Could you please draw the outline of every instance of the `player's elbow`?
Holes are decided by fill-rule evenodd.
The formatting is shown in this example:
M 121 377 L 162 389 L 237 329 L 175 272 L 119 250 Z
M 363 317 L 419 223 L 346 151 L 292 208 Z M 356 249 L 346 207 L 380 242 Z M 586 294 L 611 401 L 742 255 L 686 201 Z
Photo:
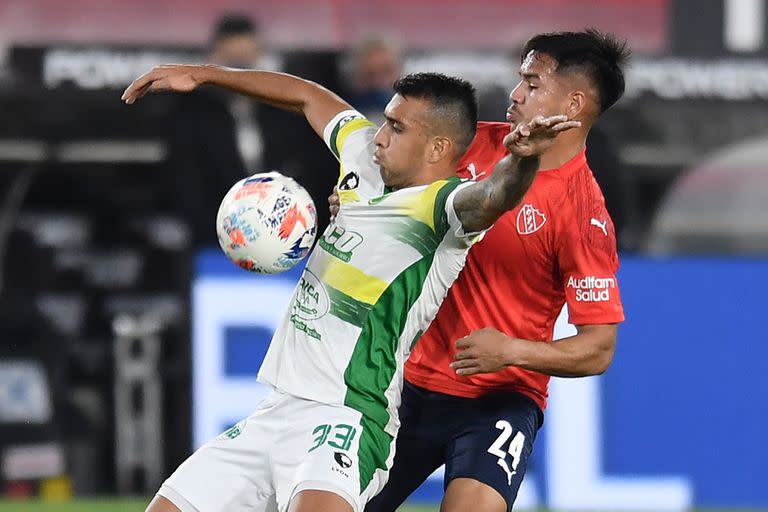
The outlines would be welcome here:
M 610 366 L 613 357 L 607 357 L 603 356 L 596 362 L 595 367 L 593 375 L 602 375 L 607 371 Z
M 585 375 L 601 375 L 607 371 L 613 359 L 616 345 L 617 331 L 617 326 L 614 324 L 607 324 L 603 325 L 586 325 L 577 327 L 579 334 L 577 337 L 580 341 L 580 347 L 584 356 L 582 360 L 585 364 Z
M 495 206 L 488 197 L 480 196 L 474 198 L 474 203 L 466 207 L 456 208 L 457 213 L 463 229 L 467 233 L 475 233 L 490 228 L 500 215 Z
M 615 344 L 610 344 L 612 345 L 603 347 L 594 355 L 592 362 L 592 375 L 603 375 L 608 369 L 612 362 L 614 354 Z

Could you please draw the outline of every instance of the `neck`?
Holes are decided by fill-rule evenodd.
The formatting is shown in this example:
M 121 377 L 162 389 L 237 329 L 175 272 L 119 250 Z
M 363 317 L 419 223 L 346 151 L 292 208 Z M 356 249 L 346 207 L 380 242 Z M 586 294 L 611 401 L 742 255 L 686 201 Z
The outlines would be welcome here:
M 559 134 L 555 142 L 546 152 L 541 155 L 539 169 L 555 169 L 560 167 L 583 151 L 585 147 L 588 130 L 584 129 L 572 130 Z

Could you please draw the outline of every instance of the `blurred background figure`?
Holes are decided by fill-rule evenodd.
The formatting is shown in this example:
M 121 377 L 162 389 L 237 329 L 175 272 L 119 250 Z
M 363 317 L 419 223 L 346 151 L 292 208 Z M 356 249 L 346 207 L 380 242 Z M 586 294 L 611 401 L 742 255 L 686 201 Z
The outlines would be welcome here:
M 209 54 L 209 62 L 214 64 L 241 69 L 257 68 L 264 54 L 263 44 L 259 28 L 252 18 L 245 14 L 227 14 L 217 20 L 211 36 Z
M 263 67 L 264 48 L 260 29 L 251 18 L 242 14 L 225 15 L 217 21 L 212 38 L 209 60 L 212 64 L 241 69 L 254 69 Z M 254 170 L 260 168 L 263 151 L 262 137 L 256 114 L 257 104 L 239 95 L 231 95 L 228 99 L 229 107 L 234 119 L 239 152 L 247 169 Z
M 403 56 L 401 47 L 394 39 L 383 35 L 370 34 L 365 36 L 355 43 L 343 58 L 342 69 L 346 87 L 348 91 L 344 97 L 357 109 L 373 122 L 379 124 L 384 121 L 383 112 L 392 95 L 392 84 L 401 76 L 403 69 Z
M 169 157 L 168 161 L 169 197 L 175 198 L 178 211 L 190 227 L 193 246 L 198 247 L 216 246 L 215 218 L 221 199 L 235 182 L 253 173 L 262 171 L 263 150 L 264 145 L 257 104 L 245 97 L 213 89 L 203 88 L 188 95 L 179 96 L 168 117 Z M 260 67 L 264 54 L 263 42 L 258 26 L 250 17 L 240 14 L 228 14 L 216 21 L 210 40 L 207 61 L 213 64 L 243 69 Z

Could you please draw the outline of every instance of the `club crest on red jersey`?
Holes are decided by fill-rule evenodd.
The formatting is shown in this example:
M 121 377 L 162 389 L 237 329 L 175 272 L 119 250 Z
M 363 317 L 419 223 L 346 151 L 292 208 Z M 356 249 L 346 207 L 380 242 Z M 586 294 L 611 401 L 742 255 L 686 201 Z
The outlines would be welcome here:
M 546 223 L 546 215 L 530 204 L 523 205 L 518 214 L 516 221 L 517 232 L 522 235 L 526 235 L 531 234 L 540 229 Z

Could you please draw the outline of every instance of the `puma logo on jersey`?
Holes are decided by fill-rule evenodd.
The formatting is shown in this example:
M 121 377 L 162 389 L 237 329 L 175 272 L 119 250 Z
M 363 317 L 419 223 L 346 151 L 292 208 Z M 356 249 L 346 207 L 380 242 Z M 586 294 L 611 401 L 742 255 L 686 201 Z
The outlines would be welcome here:
M 486 174 L 486 172 L 482 172 L 478 174 L 477 171 L 476 165 L 474 163 L 470 163 L 467 167 L 467 169 L 471 176 L 471 179 L 474 180 Z
M 606 225 L 607 225 L 607 220 L 602 222 L 601 222 L 594 218 L 591 218 L 590 224 L 591 226 L 595 226 L 602 230 L 605 236 L 608 236 Z
M 517 232 L 522 235 L 526 235 L 531 234 L 540 229 L 544 225 L 547 220 L 545 214 L 540 211 L 530 204 L 523 205 L 518 214 L 516 221 Z

